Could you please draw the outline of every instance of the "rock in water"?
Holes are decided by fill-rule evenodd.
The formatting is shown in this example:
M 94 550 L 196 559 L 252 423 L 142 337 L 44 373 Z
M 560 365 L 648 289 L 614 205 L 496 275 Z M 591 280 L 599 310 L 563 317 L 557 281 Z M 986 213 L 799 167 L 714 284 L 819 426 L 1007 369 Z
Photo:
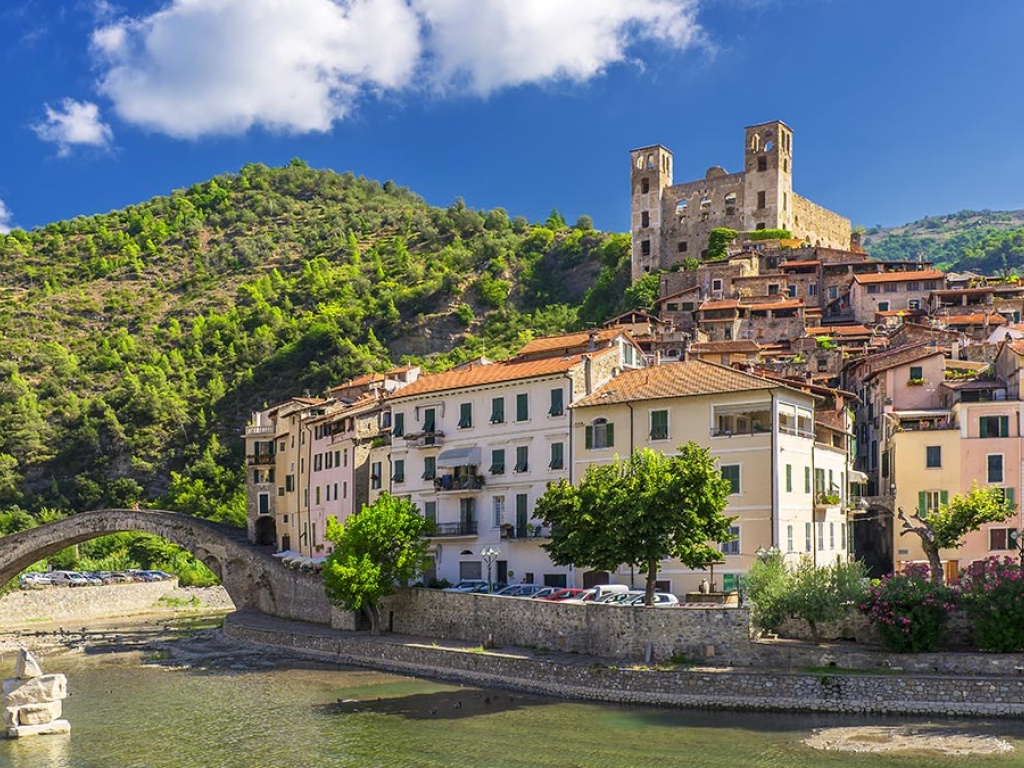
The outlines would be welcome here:
M 63 674 L 44 675 L 37 661 L 26 649 L 21 649 L 17 659 L 14 678 L 4 679 L 2 686 L 2 711 L 4 727 L 8 738 L 16 738 L 24 736 L 70 732 L 70 724 L 65 720 L 59 719 L 62 712 L 62 701 L 67 695 L 67 681 Z

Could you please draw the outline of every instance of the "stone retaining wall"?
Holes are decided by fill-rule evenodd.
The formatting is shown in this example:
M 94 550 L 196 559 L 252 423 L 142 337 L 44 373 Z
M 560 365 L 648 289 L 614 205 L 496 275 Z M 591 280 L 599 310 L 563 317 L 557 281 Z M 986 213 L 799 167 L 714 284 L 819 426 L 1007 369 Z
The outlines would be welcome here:
M 166 611 L 176 608 L 203 611 L 233 610 L 234 606 L 223 588 L 180 588 L 176 579 L 162 581 L 107 585 L 100 587 L 52 587 L 30 590 L 14 590 L 0 598 L 0 630 L 54 622 L 78 623 L 92 620 L 114 618 Z M 199 605 L 188 605 L 195 596 L 199 598 Z M 160 598 L 168 598 L 162 604 Z
M 426 589 L 410 589 L 388 598 L 382 610 L 382 627 L 396 633 L 466 641 L 490 645 L 527 647 L 579 653 L 608 658 L 664 661 L 676 656 L 698 659 L 714 658 L 717 664 L 746 665 L 750 639 L 749 611 L 745 609 L 714 607 L 700 608 L 654 608 L 575 604 L 506 598 L 489 595 L 451 593 Z
M 225 622 L 224 631 L 231 638 L 259 644 L 289 648 L 318 658 L 393 672 L 582 700 L 648 704 L 676 707 L 898 714 L 903 715 L 1024 716 L 1024 678 L 997 678 L 894 675 L 798 674 L 775 671 L 728 670 L 634 669 L 617 667 L 598 662 L 568 664 L 509 653 L 460 650 L 413 643 L 371 640 L 362 635 L 342 636 L 246 624 L 244 616 L 232 615 Z

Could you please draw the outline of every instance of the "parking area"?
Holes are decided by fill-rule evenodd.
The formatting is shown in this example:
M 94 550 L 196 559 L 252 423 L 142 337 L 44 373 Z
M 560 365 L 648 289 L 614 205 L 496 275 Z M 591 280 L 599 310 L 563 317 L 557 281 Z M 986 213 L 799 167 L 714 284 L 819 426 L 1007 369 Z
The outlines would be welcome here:
M 157 570 L 130 569 L 118 571 L 79 571 L 57 570 L 46 572 L 30 572 L 22 574 L 19 580 L 20 589 L 40 589 L 52 587 L 76 587 L 99 586 L 122 583 L 163 581 L 175 578 L 172 574 Z

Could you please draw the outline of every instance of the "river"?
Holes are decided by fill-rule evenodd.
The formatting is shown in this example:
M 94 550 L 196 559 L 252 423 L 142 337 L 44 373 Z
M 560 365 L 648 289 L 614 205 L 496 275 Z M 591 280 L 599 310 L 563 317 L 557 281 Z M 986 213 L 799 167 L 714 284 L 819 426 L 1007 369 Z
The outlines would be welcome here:
M 703 768 L 762 768 L 928 766 L 963 766 L 969 760 L 987 768 L 1024 765 L 1024 723 L 1017 721 L 909 721 L 905 719 L 698 711 L 585 704 L 502 691 L 464 687 L 353 668 L 326 666 L 234 645 L 212 630 L 165 624 L 124 629 L 96 628 L 58 638 L 73 653 L 56 653 L 43 647 L 39 653 L 45 671 L 68 674 L 70 696 L 64 704 L 72 735 L 0 741 L 0 768 L 287 768 L 476 766 L 586 768 L 699 765 Z M 880 754 L 817 751 L 803 742 L 816 729 L 841 726 L 896 727 L 917 731 L 997 737 L 1013 751 L 981 757 L 937 755 L 926 751 Z M 3 654 L 0 676 L 9 676 L 13 667 L 13 653 Z M 866 731 L 865 744 L 877 737 Z

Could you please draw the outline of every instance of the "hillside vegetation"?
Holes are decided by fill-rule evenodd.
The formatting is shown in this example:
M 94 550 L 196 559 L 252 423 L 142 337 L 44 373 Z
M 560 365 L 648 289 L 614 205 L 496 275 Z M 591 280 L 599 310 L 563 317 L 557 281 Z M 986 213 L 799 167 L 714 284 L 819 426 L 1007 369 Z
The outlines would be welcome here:
M 964 210 L 958 213 L 929 217 L 899 227 L 889 228 L 875 227 L 864 231 L 863 244 L 870 255 L 879 259 L 912 261 L 921 258 L 944 270 L 985 274 L 1019 273 L 1024 270 L 1024 211 L 997 212 Z
M 406 361 L 434 370 L 483 355 L 501 359 L 534 335 L 555 333 L 602 320 L 629 302 L 628 236 L 594 232 L 586 216 L 570 228 L 555 211 L 544 225 L 532 225 L 499 209 L 477 213 L 458 200 L 447 209 L 432 208 L 406 189 L 345 174 L 313 170 L 298 160 L 279 170 L 256 165 L 124 210 L 0 236 L 0 324 L 5 350 L 0 373 L 0 511 L 76 510 L 145 502 L 239 524 L 245 519 L 240 433 L 251 411 L 302 393 L 315 394 L 354 375 Z

